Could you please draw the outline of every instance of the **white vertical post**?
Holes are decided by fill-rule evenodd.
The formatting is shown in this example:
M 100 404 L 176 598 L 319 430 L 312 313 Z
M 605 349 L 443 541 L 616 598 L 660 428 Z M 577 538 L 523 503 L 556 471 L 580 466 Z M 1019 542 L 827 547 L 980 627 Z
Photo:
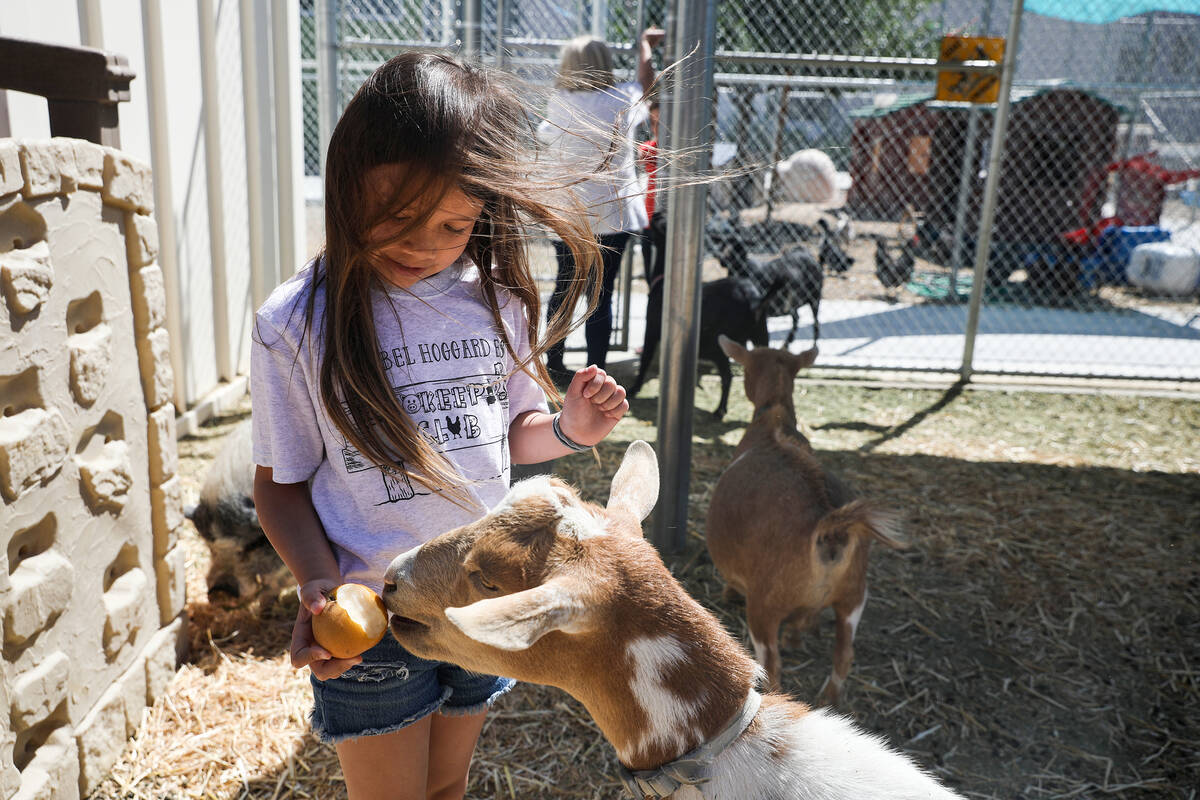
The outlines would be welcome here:
M 482 61 L 483 40 L 482 31 L 482 0 L 462 0 L 463 17 L 462 36 L 462 52 L 465 58 L 476 61 Z
M 77 10 L 79 21 L 81 44 L 88 47 L 103 49 L 103 34 L 102 17 L 99 0 L 77 0 Z
M 292 0 L 274 0 L 272 8 L 275 148 L 278 195 L 279 279 L 289 277 L 297 270 L 306 256 L 303 185 L 303 152 L 301 100 L 299 6 Z
M 330 137 L 339 117 L 340 105 L 338 34 L 337 19 L 339 0 L 315 0 L 315 15 L 317 47 L 316 67 L 318 88 L 319 172 L 323 180 Z
M 236 377 L 230 346 L 224 205 L 223 201 L 220 112 L 216 38 L 216 11 L 213 0 L 198 0 L 198 12 L 203 125 L 205 146 L 206 191 L 208 204 L 212 292 L 212 307 L 215 355 L 218 374 L 222 380 L 229 381 Z
M 274 158 L 270 150 L 272 135 L 270 60 L 269 24 L 265 18 L 266 6 L 251 0 L 240 0 L 240 39 L 243 68 L 243 102 L 246 148 L 248 226 L 253 306 L 257 307 L 263 303 L 277 282 L 276 212 L 274 192 L 270 191 L 274 176 Z
M 169 357 L 175 377 L 174 404 L 181 411 L 187 408 L 189 375 L 184 368 L 184 353 L 190 351 L 190 331 L 183 318 L 178 253 L 178 243 L 172 183 L 166 91 L 166 80 L 163 47 L 162 19 L 158 0 L 142 0 L 141 4 L 148 107 L 155 216 L 159 234 L 159 263 L 163 276 L 166 299 L 166 324 L 170 341 Z
M 509 10 L 509 6 L 506 0 L 496 0 L 495 4 L 496 24 L 496 49 L 494 63 L 497 68 L 503 68 L 505 61 L 505 40 Z

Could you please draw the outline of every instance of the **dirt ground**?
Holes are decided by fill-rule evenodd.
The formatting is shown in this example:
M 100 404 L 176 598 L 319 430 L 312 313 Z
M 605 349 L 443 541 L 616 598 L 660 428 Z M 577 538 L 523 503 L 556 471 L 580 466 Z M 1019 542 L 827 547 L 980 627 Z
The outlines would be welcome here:
M 1200 757 L 1200 529 L 1200 402 L 1178 399 L 1107 395 L 869 387 L 815 373 L 796 383 L 797 410 L 822 462 L 901 515 L 912 549 L 872 553 L 868 602 L 841 711 L 907 752 L 968 798 L 1195 798 Z M 138 733 L 111 776 L 91 798 L 345 798 L 335 757 L 307 731 L 308 678 L 292 670 L 283 655 L 295 605 L 289 597 L 263 610 L 210 606 L 203 586 L 208 552 L 188 525 L 191 654 L 165 697 L 146 713 Z M 474 798 L 620 798 L 613 754 L 579 704 L 558 690 L 522 685 L 500 700 L 479 744 L 468 796 Z M 701 537 L 710 492 L 749 418 L 750 408 L 736 381 L 727 418 L 717 423 L 706 410 L 716 405 L 717 380 L 708 376 L 697 395 L 688 539 L 684 551 L 667 559 L 676 577 L 736 635 L 747 641 L 742 607 L 726 602 Z M 629 440 L 655 440 L 656 382 L 651 382 L 595 459 L 584 454 L 560 460 L 555 469 L 593 499 L 606 498 L 609 478 Z M 812 700 L 830 668 L 833 624 L 826 618 L 817 630 L 784 646 L 784 689 L 800 700 Z M 223 436 L 249 410 L 247 406 L 179 443 L 186 491 L 194 493 Z

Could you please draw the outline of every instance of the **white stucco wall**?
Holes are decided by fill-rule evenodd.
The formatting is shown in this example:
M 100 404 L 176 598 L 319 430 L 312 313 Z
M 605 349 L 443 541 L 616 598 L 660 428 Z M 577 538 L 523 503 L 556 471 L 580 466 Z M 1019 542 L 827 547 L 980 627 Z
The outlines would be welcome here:
M 247 372 L 252 328 L 252 269 L 262 268 L 271 289 L 280 275 L 291 275 L 296 265 L 260 264 L 251 255 L 248 226 L 246 129 L 243 106 L 241 32 L 238 0 L 153 1 L 161 17 L 160 41 L 165 79 L 165 137 L 171 199 L 169 210 L 160 202 L 155 216 L 174 225 L 174 247 L 162 256 L 169 292 L 175 292 L 179 310 L 170 327 L 181 353 L 175 366 L 180 412 L 195 407 Z M 101 48 L 124 56 L 136 75 L 130 86 L 130 100 L 119 107 L 121 150 L 146 163 L 153 163 L 150 98 L 143 22 L 144 0 L 85 0 L 100 16 Z M 0 35 L 71 45 L 85 44 L 80 22 L 80 0 L 6 0 L 0 3 Z M 206 5 L 212 9 L 216 32 L 215 52 L 219 141 L 210 146 L 205 137 L 199 16 Z M 7 108 L 7 131 L 0 113 L 0 133 L 22 140 L 50 137 L 45 100 L 14 92 L 1 92 Z M 207 168 L 210 153 L 220 170 L 222 238 L 211 235 Z M 218 247 L 225 268 L 225 293 L 214 299 L 213 248 Z M 222 338 L 215 329 L 214 302 L 225 305 L 227 353 L 217 354 Z M 262 131 L 263 152 L 248 161 L 261 167 L 273 157 L 272 130 Z M 274 182 L 266 187 L 265 208 L 276 208 Z M 272 37 L 267 23 L 257 50 L 270 50 Z M 270 217 L 263 232 L 270 242 L 278 229 Z M 278 257 L 279 247 L 266 247 L 267 258 Z M 224 376 L 220 371 L 221 363 L 232 365 Z M 259 102 L 271 107 L 270 93 Z
M 0 621 L 4 630 L 0 675 L 0 798 L 76 800 L 89 794 L 119 756 L 147 706 L 165 692 L 184 644 L 185 554 L 177 535 L 184 521 L 176 452 L 173 389 L 148 166 L 119 151 L 72 139 L 0 139 L 0 327 L 9 334 L 0 337 Z

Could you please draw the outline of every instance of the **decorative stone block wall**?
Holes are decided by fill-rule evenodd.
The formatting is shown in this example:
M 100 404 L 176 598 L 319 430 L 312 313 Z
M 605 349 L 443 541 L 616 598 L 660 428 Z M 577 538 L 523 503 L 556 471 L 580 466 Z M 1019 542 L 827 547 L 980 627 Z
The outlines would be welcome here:
M 184 646 L 184 556 L 176 535 L 182 519 L 162 272 L 158 265 L 150 169 L 121 152 L 82 141 L 58 138 L 45 141 L 0 140 L 0 769 L 0 799 L 76 800 L 87 795 L 107 773 L 140 723 L 142 711 L 166 690 Z

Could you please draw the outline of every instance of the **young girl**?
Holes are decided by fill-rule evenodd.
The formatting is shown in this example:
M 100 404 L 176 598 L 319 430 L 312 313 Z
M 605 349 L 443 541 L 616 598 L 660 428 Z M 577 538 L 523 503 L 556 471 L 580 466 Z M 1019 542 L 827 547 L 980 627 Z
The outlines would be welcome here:
M 485 514 L 507 491 L 510 463 L 540 462 L 597 444 L 629 409 L 624 390 L 595 365 L 575 374 L 558 415 L 548 413 L 545 393 L 558 397 L 539 357 L 570 323 L 564 314 L 551 320 L 545 341 L 536 342 L 539 299 L 523 247 L 531 224 L 548 228 L 571 247 L 580 266 L 571 296 L 572 305 L 599 265 L 599 252 L 585 220 L 562 210 L 580 203 L 550 204 L 557 184 L 537 177 L 538 161 L 522 151 L 535 137 L 522 102 L 504 77 L 442 55 L 404 54 L 382 65 L 350 101 L 330 140 L 326 181 L 326 246 L 319 259 L 277 289 L 259 311 L 252 358 L 255 500 L 262 527 L 299 583 L 300 609 L 292 634 L 291 663 L 311 670 L 314 698 L 313 729 L 336 746 L 350 798 L 462 798 L 469 764 L 487 707 L 513 682 L 414 657 L 389 637 L 359 658 L 336 659 L 313 642 L 311 619 L 326 606 L 323 593 L 348 580 L 381 590 L 383 572 L 395 555 Z

